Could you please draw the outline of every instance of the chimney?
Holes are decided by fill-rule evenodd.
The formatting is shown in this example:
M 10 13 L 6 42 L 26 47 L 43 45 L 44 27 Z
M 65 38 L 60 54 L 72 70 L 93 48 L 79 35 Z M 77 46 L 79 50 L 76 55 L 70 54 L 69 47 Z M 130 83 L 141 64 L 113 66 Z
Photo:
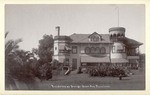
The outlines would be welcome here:
M 57 33 L 58 33 L 57 35 L 59 38 L 60 34 L 60 26 L 57 26 L 55 28 Z

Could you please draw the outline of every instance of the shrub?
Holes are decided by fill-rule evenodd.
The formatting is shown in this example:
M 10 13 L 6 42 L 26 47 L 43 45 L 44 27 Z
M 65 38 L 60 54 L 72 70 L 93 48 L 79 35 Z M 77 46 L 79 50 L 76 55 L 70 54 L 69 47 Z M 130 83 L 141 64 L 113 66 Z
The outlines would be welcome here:
M 123 69 L 119 68 L 105 67 L 101 67 L 97 68 L 93 68 L 87 70 L 90 70 L 88 72 L 90 76 L 99 76 L 103 77 L 107 76 L 114 77 L 119 77 L 119 75 L 121 75 L 125 77 L 127 76 L 125 73 L 125 71 Z
M 77 74 L 81 74 L 82 73 L 81 68 L 82 67 L 79 67 L 77 73 Z

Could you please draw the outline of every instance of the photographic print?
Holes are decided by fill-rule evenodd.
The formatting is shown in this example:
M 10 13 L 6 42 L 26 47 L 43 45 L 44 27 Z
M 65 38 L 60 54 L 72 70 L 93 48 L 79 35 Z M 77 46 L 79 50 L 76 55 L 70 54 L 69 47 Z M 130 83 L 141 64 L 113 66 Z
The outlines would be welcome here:
M 40 90 L 44 91 L 63 90 L 95 90 L 99 91 L 106 90 L 145 90 L 146 81 L 145 78 L 145 13 L 145 4 L 5 4 L 5 90 L 9 91 L 12 90 Z

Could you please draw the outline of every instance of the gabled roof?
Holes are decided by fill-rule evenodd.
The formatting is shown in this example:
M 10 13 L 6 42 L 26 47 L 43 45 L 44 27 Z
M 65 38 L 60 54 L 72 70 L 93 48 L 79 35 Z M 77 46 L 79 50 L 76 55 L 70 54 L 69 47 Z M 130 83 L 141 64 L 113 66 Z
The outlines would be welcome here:
M 93 33 L 88 36 L 88 38 L 92 36 L 93 35 L 97 35 L 101 37 L 101 35 L 96 32 Z
M 109 36 L 109 34 L 100 34 L 100 35 L 102 38 L 102 40 L 97 42 L 90 41 L 89 38 L 89 36 L 92 34 L 77 34 L 73 33 L 75 34 L 70 35 L 71 40 L 72 38 L 72 43 L 111 43 Z
M 89 36 L 90 36 L 96 33 L 96 32 L 95 32 L 91 34 L 77 34 L 75 33 L 69 36 L 72 41 L 70 42 L 73 43 L 113 43 L 110 39 L 110 38 L 109 34 L 99 34 L 97 33 L 97 34 L 101 36 L 102 40 L 94 42 L 89 40 Z M 119 38 L 119 40 L 123 42 L 125 45 L 133 47 L 135 46 L 139 46 L 143 44 L 143 43 L 137 41 L 126 37 L 122 38 Z

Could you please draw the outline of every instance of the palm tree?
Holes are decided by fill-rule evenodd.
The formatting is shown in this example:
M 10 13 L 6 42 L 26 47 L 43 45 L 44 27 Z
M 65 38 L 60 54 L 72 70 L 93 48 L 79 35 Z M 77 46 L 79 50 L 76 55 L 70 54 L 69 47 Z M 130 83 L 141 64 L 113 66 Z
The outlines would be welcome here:
M 18 47 L 18 43 L 22 42 L 22 39 L 19 39 L 15 40 L 8 40 L 5 44 L 5 61 L 7 62 L 5 62 L 7 66 L 8 59 L 10 55 L 15 56 L 17 57 L 14 52 L 17 48 L 18 50 L 19 45 Z M 9 32 L 6 32 L 5 35 L 5 40 L 7 36 Z
M 11 74 L 10 73 L 11 71 L 10 70 L 12 62 L 11 64 L 10 59 L 12 59 L 17 60 L 20 64 L 19 59 L 15 54 L 13 51 L 19 47 L 18 44 L 19 43 L 23 41 L 20 39 L 16 39 L 18 40 L 8 40 L 5 44 L 5 89 L 17 89 L 17 88 Z M 5 35 L 5 40 L 7 36 L 9 32 L 6 32 Z

